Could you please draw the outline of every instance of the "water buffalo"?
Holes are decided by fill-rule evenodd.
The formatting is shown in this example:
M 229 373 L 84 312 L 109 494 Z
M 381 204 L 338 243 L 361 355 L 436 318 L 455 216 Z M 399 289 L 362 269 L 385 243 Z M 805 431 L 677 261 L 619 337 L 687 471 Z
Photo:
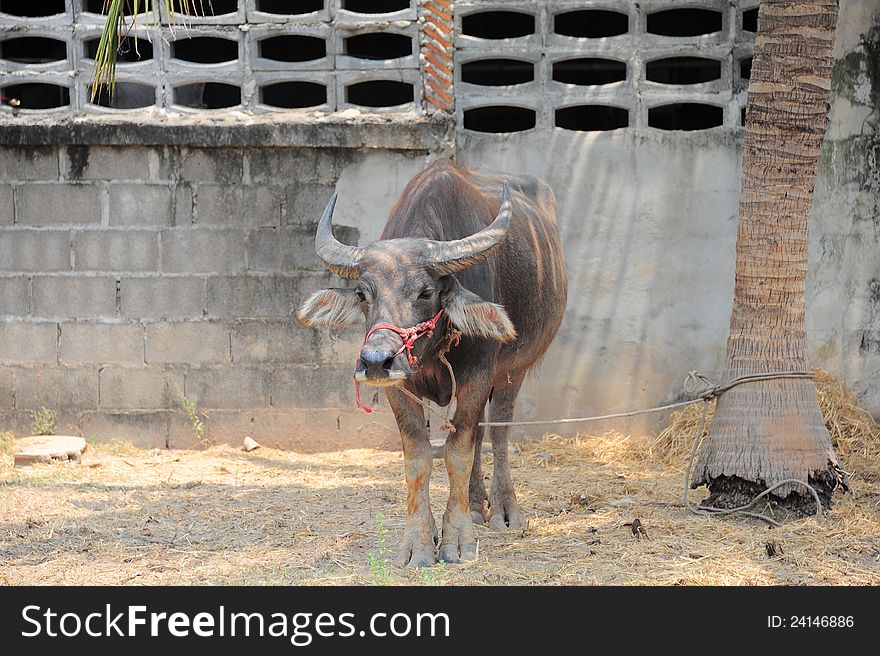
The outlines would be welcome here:
M 438 160 L 413 178 L 391 210 L 380 240 L 361 248 L 340 243 L 331 233 L 335 194 L 318 223 L 315 245 L 318 256 L 330 271 L 356 282 L 352 288 L 325 289 L 312 294 L 297 315 L 304 325 L 340 327 L 366 317 L 367 335 L 355 369 L 355 381 L 384 388 L 399 427 L 405 459 L 408 520 L 395 564 L 426 567 L 437 561 L 438 532 L 428 499 L 433 455 L 423 408 L 413 397 L 428 399 L 444 407 L 452 401 L 453 379 L 440 357 L 445 346 L 456 384 L 453 429 L 446 441 L 444 453 L 450 488 L 438 556 L 449 564 L 477 557 L 473 523 L 485 523 L 488 500 L 488 523 L 491 528 L 523 527 L 508 463 L 508 427 L 492 427 L 489 431 L 494 454 L 494 469 L 490 495 L 486 494 L 480 462 L 483 428 L 479 425 L 488 402 L 491 421 L 510 421 L 524 376 L 542 359 L 560 324 L 566 304 L 567 284 L 564 256 L 557 230 L 555 196 L 545 183 L 529 175 L 507 175 L 456 167 L 450 160 Z M 455 345 L 453 331 L 460 333 L 460 343 Z

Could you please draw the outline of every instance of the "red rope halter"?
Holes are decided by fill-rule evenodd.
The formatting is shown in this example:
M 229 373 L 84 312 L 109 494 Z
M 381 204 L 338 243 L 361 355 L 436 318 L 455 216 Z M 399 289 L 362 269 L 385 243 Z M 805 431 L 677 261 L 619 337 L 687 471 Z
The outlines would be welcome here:
M 393 358 L 406 350 L 409 365 L 415 364 L 419 358 L 411 353 L 416 341 L 422 337 L 431 337 L 443 312 L 442 307 L 433 318 L 409 328 L 403 328 L 385 323 L 377 324 L 367 332 L 364 341 L 364 345 L 372 335 L 379 330 L 389 330 L 399 335 L 403 341 L 401 346 L 394 354 Z M 356 378 L 354 382 L 357 405 L 367 413 L 372 413 L 372 409 L 360 401 L 359 384 Z

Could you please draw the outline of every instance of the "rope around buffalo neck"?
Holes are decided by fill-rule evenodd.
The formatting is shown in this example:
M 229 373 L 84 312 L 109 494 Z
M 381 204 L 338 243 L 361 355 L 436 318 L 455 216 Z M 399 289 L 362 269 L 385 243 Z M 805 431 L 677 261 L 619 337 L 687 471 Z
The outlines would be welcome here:
M 450 420 L 451 404 L 451 400 L 456 398 L 457 390 L 457 384 L 453 369 L 446 357 L 446 353 L 454 346 L 457 346 L 460 342 L 461 332 L 451 327 L 451 323 L 448 332 L 443 344 L 438 352 L 438 358 L 442 364 L 446 367 L 449 373 L 451 383 L 450 402 L 444 415 L 435 410 L 418 396 L 401 384 L 398 389 L 416 403 L 420 405 L 426 410 L 439 417 L 444 422 L 442 428 L 449 436 L 457 430 Z

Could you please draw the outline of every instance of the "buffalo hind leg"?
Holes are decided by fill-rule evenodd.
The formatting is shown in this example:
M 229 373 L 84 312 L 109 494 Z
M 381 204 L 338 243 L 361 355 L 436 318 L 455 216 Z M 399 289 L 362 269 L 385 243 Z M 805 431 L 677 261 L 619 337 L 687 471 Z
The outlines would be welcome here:
M 474 461 L 477 426 L 488 395 L 489 385 L 487 381 L 473 381 L 470 385 L 462 385 L 458 390 L 457 407 L 453 424 L 456 429 L 446 440 L 445 451 L 445 460 L 449 482 L 449 497 L 446 511 L 444 515 L 440 551 L 440 559 L 449 563 L 458 563 L 464 560 L 474 560 L 478 554 L 474 530 L 474 523 L 470 513 L 469 494 L 472 467 Z M 480 394 L 477 390 L 485 390 L 485 394 Z
M 433 462 L 433 454 L 424 420 L 424 410 L 396 389 L 389 389 L 387 395 L 399 427 L 404 454 L 407 491 L 407 516 L 404 534 L 397 552 L 393 559 L 395 566 L 428 567 L 436 563 L 437 527 L 430 507 L 429 494 L 429 483 Z
M 486 508 L 488 497 L 484 481 L 481 463 L 481 452 L 484 435 L 484 426 L 477 426 L 474 431 L 474 457 L 471 472 L 469 486 L 469 503 L 471 516 L 474 523 L 480 525 L 484 525 L 486 521 Z
M 519 529 L 525 525 L 525 520 L 518 505 L 508 461 L 508 436 L 510 427 L 492 426 L 489 430 L 493 451 L 493 472 L 489 502 L 489 527 L 493 529 Z M 511 378 L 509 384 L 495 387 L 490 405 L 490 421 L 503 422 L 512 421 L 515 403 L 525 375 L 520 374 Z

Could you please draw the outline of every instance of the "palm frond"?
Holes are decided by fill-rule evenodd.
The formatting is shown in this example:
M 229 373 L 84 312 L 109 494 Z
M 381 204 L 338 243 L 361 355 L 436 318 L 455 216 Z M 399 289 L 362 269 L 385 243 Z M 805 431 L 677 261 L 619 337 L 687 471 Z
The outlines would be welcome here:
M 104 11 L 107 17 L 100 38 L 95 56 L 95 70 L 90 96 L 92 102 L 106 91 L 111 99 L 115 91 L 117 58 L 121 45 L 128 34 L 136 31 L 138 15 L 144 13 L 147 17 L 148 24 L 158 31 L 162 29 L 160 18 L 160 3 L 164 5 L 165 13 L 172 23 L 179 19 L 184 23 L 186 16 L 205 15 L 205 0 L 104 0 Z

